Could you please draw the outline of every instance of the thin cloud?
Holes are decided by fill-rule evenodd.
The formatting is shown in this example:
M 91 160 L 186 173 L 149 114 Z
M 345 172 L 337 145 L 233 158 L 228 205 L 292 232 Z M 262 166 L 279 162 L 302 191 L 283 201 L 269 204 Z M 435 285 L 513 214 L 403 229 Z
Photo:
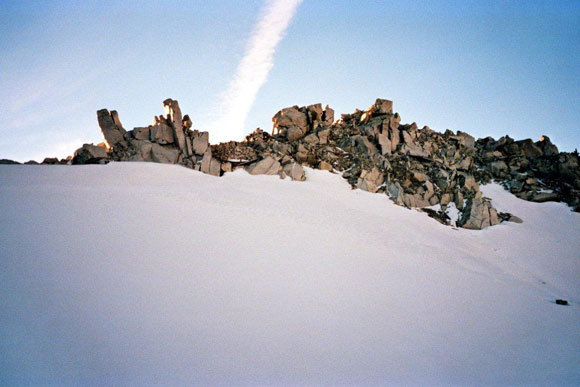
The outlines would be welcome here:
M 222 96 L 219 110 L 220 116 L 210 124 L 211 141 L 215 142 L 231 140 L 238 140 L 243 137 L 245 121 L 260 88 L 265 82 L 270 71 L 274 64 L 273 60 L 277 45 L 282 39 L 298 7 L 302 0 L 271 0 L 266 3 L 251 34 L 245 53 L 227 90 Z

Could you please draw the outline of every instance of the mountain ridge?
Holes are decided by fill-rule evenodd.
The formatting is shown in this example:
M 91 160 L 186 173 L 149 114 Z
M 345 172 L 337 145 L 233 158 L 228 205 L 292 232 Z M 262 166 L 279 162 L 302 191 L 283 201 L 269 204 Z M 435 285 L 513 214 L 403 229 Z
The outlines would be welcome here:
M 45 159 L 43 163 L 99 164 L 111 161 L 147 161 L 182 165 L 217 177 L 242 167 L 251 174 L 274 174 L 300 181 L 305 179 L 304 166 L 340 173 L 355 188 L 388 195 L 394 202 L 409 208 L 421 208 L 443 224 L 472 229 L 481 229 L 507 221 L 521 221 L 517 214 L 499 213 L 482 194 L 478 186 L 496 180 L 519 198 L 537 202 L 562 201 L 580 213 L 580 158 L 577 152 L 560 152 L 547 135 L 535 142 L 530 139 L 516 141 L 507 135 L 497 140 L 490 137 L 478 139 L 462 131 L 438 133 L 425 126 L 421 129 L 414 123 L 401 125 L 401 116 L 393 110 L 393 101 L 379 98 L 367 109 L 345 114 L 335 121 L 333 109 L 320 103 L 301 107 L 295 106 L 285 108 L 274 114 L 272 134 L 257 128 L 243 140 L 211 144 L 209 133 L 194 129 L 190 115 L 182 115 L 178 102 L 172 99 L 164 100 L 165 115 L 155 116 L 152 125 L 125 130 L 116 111 L 101 109 L 96 114 L 105 141 L 99 145 L 85 144 L 67 160 Z

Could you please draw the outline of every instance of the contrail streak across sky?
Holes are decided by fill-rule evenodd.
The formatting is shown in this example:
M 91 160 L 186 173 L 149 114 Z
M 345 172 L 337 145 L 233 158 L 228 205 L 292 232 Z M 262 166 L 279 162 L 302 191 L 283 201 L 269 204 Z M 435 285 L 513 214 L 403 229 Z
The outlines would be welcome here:
M 244 125 L 248 114 L 259 90 L 266 81 L 268 75 L 273 65 L 274 54 L 278 44 L 282 39 L 298 7 L 302 0 L 266 0 L 264 7 L 261 11 L 257 22 L 252 32 L 243 57 L 238 66 L 235 74 L 226 91 L 222 96 L 217 120 L 211 123 L 210 142 L 216 142 L 242 139 L 244 132 Z

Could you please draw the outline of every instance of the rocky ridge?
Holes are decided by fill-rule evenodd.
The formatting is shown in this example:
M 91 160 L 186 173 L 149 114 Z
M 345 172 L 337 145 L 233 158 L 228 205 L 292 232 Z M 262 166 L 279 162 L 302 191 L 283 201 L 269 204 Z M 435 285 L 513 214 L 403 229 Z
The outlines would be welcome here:
M 257 129 L 240 142 L 233 141 L 211 145 L 208 133 L 193 129 L 192 121 L 188 115 L 183 116 L 177 101 L 168 99 L 163 102 L 165 115 L 155 116 L 152 125 L 125 130 L 116 111 L 99 110 L 96 118 L 106 141 L 100 145 L 84 144 L 68 160 L 45 159 L 44 163 L 92 164 L 112 161 L 148 161 L 180 165 L 216 176 L 241 168 L 252 174 L 277 175 L 299 181 L 307 179 L 303 166 L 340 173 L 352 187 L 375 193 L 386 194 L 397 204 L 410 208 L 418 208 L 444 224 L 470 229 L 481 229 L 507 221 L 522 222 L 517 216 L 498 212 L 482 194 L 478 186 L 495 180 L 520 198 L 534 202 L 563 201 L 580 213 L 580 159 L 577 151 L 572 153 L 562 152 L 544 135 L 537 143 L 529 139 L 517 141 L 509 137 L 476 139 L 467 133 L 447 131 L 439 133 L 426 126 L 419 128 L 415 123 L 401 124 L 401 116 L 393 110 L 393 101 L 379 99 L 366 110 L 343 115 L 335 122 L 333 109 L 317 104 L 284 108 L 274 115 L 272 133 Z

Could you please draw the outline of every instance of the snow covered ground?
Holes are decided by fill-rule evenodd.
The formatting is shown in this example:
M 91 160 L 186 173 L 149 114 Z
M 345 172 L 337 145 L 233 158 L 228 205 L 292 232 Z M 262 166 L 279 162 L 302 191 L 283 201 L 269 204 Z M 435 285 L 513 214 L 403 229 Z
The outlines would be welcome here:
M 493 184 L 482 188 L 499 210 L 513 213 L 524 220 L 523 224 L 507 223 L 478 232 L 445 227 L 420 212 L 395 206 L 383 195 L 354 190 L 337 175 L 308 169 L 308 182 L 300 183 L 269 176 L 250 176 L 240 171 L 217 178 L 180 167 L 148 163 L 113 163 L 106 166 L 0 166 L 0 385 L 291 384 L 567 385 L 580 383 L 580 215 L 557 203 L 536 204 L 520 200 Z M 570 306 L 555 305 L 555 298 L 568 299 Z

